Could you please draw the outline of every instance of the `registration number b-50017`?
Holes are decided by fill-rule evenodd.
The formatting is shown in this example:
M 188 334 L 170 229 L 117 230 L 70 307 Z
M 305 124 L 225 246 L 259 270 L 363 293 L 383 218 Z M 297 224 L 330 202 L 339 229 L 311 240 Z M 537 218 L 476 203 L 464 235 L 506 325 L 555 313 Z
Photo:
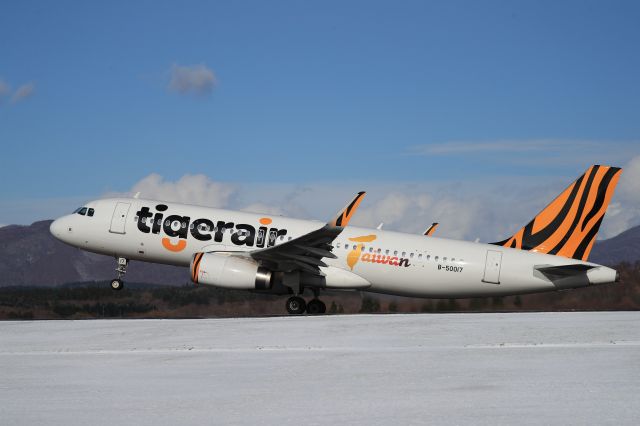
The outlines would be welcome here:
M 442 270 L 450 272 L 462 272 L 463 268 L 464 267 L 458 266 L 454 266 L 446 265 L 444 266 L 439 264 L 438 266 L 438 270 Z

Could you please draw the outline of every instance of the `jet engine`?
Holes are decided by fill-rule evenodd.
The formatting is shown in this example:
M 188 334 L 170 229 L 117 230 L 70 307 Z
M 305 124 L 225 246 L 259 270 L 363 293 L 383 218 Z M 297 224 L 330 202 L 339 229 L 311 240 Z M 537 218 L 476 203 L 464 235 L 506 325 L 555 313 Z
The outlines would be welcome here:
M 198 283 L 231 289 L 246 290 L 269 290 L 272 286 L 272 272 L 266 268 L 262 267 L 252 260 L 230 255 L 217 254 L 213 253 L 196 253 L 192 259 L 190 267 L 192 281 L 197 284 Z

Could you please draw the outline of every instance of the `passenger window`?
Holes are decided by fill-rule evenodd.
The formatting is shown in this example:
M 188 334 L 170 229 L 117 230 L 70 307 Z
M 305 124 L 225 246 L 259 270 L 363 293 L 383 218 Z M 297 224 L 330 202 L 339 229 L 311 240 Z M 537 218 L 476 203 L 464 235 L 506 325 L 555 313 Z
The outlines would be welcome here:
M 349 248 L 349 244 L 345 244 L 344 247 L 347 251 Z
M 410 253 L 410 258 L 413 258 L 414 257 L 414 253 Z
M 95 210 L 93 208 L 89 208 L 88 210 L 88 214 L 86 214 L 90 217 L 93 217 L 94 215 Z
M 386 251 L 385 249 L 385 254 L 388 255 L 389 255 L 390 251 L 388 248 Z
M 434 260 L 437 262 L 439 259 L 439 257 L 437 256 L 435 256 Z
M 78 214 L 83 215 L 83 216 L 86 215 L 87 209 L 88 208 L 84 207 L 79 210 Z
M 430 255 L 427 255 L 426 258 L 427 261 L 429 261 L 431 257 Z
M 443 262 L 447 262 L 447 257 L 443 257 Z
M 395 257 L 396 256 L 398 255 L 398 251 L 396 249 L 394 252 Z
M 373 247 L 370 247 L 369 250 L 370 253 L 374 252 L 373 251 Z
M 422 253 L 419 253 L 418 255 L 418 259 L 422 259 L 422 255 L 423 257 Z
M 379 248 L 378 250 L 377 248 L 377 253 L 380 254 L 382 250 Z
M 406 257 L 406 252 L 402 252 L 402 257 Z
M 451 258 L 451 261 L 452 263 L 455 262 L 455 258 Z
M 134 215 L 134 222 L 136 222 L 137 223 L 139 219 L 140 218 L 136 215 L 135 217 Z
M 336 248 L 340 248 L 340 243 L 338 243 L 340 242 L 336 243 Z

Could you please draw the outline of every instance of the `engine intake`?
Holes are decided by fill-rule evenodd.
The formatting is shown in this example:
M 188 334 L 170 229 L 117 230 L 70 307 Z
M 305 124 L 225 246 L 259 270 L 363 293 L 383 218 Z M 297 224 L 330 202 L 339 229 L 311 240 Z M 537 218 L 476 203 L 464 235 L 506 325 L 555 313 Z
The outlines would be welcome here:
M 255 262 L 251 260 L 233 256 L 211 253 L 196 253 L 192 259 L 190 267 L 191 274 L 191 278 L 194 283 L 199 283 L 231 289 L 256 290 L 269 290 L 272 286 L 272 272 L 266 268 L 260 266 Z

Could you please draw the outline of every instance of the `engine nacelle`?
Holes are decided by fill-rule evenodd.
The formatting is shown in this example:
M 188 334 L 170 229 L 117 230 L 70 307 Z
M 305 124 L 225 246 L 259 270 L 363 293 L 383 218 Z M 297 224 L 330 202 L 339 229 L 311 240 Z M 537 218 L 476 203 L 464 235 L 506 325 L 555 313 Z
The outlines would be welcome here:
M 198 283 L 231 289 L 254 290 L 266 290 L 271 288 L 272 284 L 272 272 L 251 260 L 229 255 L 210 253 L 196 253 L 192 259 L 190 267 L 192 281 L 197 284 Z

